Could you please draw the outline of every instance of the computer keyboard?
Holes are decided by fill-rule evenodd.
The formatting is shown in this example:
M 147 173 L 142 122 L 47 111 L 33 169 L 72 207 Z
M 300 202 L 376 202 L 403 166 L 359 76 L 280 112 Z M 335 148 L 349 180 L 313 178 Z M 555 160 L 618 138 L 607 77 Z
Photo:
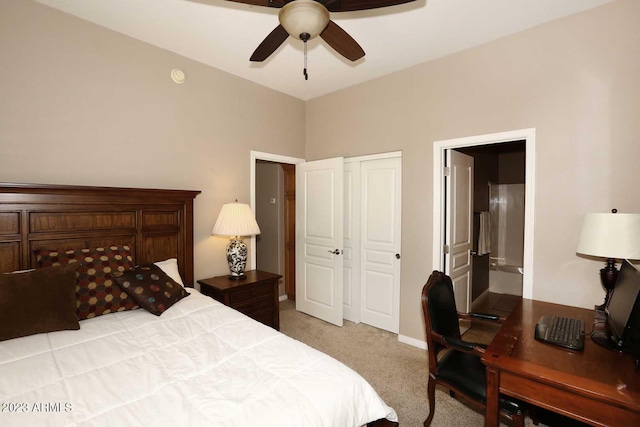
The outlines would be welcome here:
M 577 319 L 550 315 L 546 315 L 541 317 L 535 329 L 535 338 L 541 341 L 546 342 L 567 348 L 582 351 L 584 348 L 584 321 Z

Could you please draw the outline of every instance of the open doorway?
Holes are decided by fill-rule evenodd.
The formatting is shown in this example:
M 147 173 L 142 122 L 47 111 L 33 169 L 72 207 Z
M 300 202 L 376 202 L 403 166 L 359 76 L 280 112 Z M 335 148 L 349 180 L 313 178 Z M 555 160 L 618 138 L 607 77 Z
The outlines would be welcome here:
M 295 165 L 305 161 L 302 159 L 251 151 L 251 173 L 250 184 L 251 188 L 250 203 L 261 230 L 261 235 L 252 237 L 249 257 L 254 268 L 282 275 L 279 294 L 281 300 L 286 299 L 295 300 Z
M 516 131 L 439 141 L 434 142 L 434 154 L 433 163 L 434 167 L 433 232 L 434 237 L 433 246 L 433 268 L 438 270 L 445 271 L 445 253 L 449 248 L 445 247 L 446 237 L 445 220 L 447 213 L 445 207 L 445 181 L 447 152 L 451 150 L 462 151 L 476 149 L 481 151 L 483 145 L 488 147 L 483 150 L 491 151 L 489 146 L 510 143 L 520 144 L 524 149 L 524 153 L 516 156 L 524 156 L 524 188 L 521 189 L 524 194 L 524 231 L 522 237 L 522 266 L 518 271 L 522 276 L 521 295 L 525 298 L 531 299 L 533 295 L 533 221 L 535 185 L 535 129 L 525 129 Z M 477 178 L 480 188 L 484 180 L 484 190 L 488 206 L 490 202 L 490 191 L 487 180 Z M 513 149 L 519 145 L 508 146 L 504 145 L 504 150 Z M 474 207 L 473 212 L 481 212 L 482 206 Z M 482 294 L 485 290 L 475 290 L 475 296 Z M 472 246 L 469 250 L 469 256 L 475 250 Z M 476 221 L 470 217 L 469 225 Z M 490 264 L 492 260 L 488 256 L 486 260 Z M 477 245 L 475 235 L 473 239 Z
M 276 273 L 282 275 L 279 296 L 287 295 L 287 299 L 295 300 L 295 165 L 256 160 L 255 171 L 255 216 L 262 233 L 256 237 L 256 269 Z
M 492 313 L 502 316 L 506 316 L 522 296 L 524 251 L 524 227 L 526 151 L 526 144 L 524 140 L 456 148 L 454 150 L 473 157 L 474 163 L 472 232 L 472 264 L 471 311 Z

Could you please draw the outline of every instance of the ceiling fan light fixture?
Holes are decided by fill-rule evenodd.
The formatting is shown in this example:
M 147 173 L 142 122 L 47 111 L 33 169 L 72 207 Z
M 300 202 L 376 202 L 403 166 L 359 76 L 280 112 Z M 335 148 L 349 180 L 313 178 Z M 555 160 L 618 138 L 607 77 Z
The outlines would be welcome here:
M 301 34 L 307 34 L 306 39 L 312 39 L 318 36 L 326 27 L 330 19 L 328 10 L 321 4 L 314 0 L 294 0 L 282 7 L 278 16 L 280 23 L 291 37 L 302 39 Z

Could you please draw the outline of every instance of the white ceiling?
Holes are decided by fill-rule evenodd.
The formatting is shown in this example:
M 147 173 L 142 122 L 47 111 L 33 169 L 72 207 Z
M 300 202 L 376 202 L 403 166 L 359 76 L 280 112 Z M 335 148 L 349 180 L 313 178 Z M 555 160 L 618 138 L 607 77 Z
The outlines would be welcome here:
M 303 43 L 290 37 L 272 56 L 262 63 L 250 63 L 249 58 L 257 46 L 278 24 L 278 9 L 241 4 L 223 0 L 35 0 L 41 3 L 135 38 L 304 100 L 309 99 L 462 50 L 612 1 L 608 0 L 418 0 L 407 4 L 367 11 L 332 13 L 331 18 L 354 38 L 365 50 L 366 56 L 355 63 L 345 60 L 318 38 L 308 42 L 308 82 L 303 77 Z

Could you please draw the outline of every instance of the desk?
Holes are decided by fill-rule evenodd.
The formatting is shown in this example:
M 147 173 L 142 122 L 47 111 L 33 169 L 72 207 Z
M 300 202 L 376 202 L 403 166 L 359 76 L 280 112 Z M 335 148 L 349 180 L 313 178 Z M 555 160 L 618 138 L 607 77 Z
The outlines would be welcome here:
M 490 344 L 482 359 L 487 368 L 487 388 L 486 427 L 498 426 L 498 394 L 502 393 L 590 424 L 619 426 L 640 425 L 640 371 L 635 370 L 633 358 L 627 354 L 620 354 L 597 345 L 589 338 L 594 319 L 594 311 L 584 309 L 523 299 L 510 314 Z M 582 353 L 534 340 L 534 330 L 537 322 L 544 313 L 582 319 L 585 323 L 585 347 Z

